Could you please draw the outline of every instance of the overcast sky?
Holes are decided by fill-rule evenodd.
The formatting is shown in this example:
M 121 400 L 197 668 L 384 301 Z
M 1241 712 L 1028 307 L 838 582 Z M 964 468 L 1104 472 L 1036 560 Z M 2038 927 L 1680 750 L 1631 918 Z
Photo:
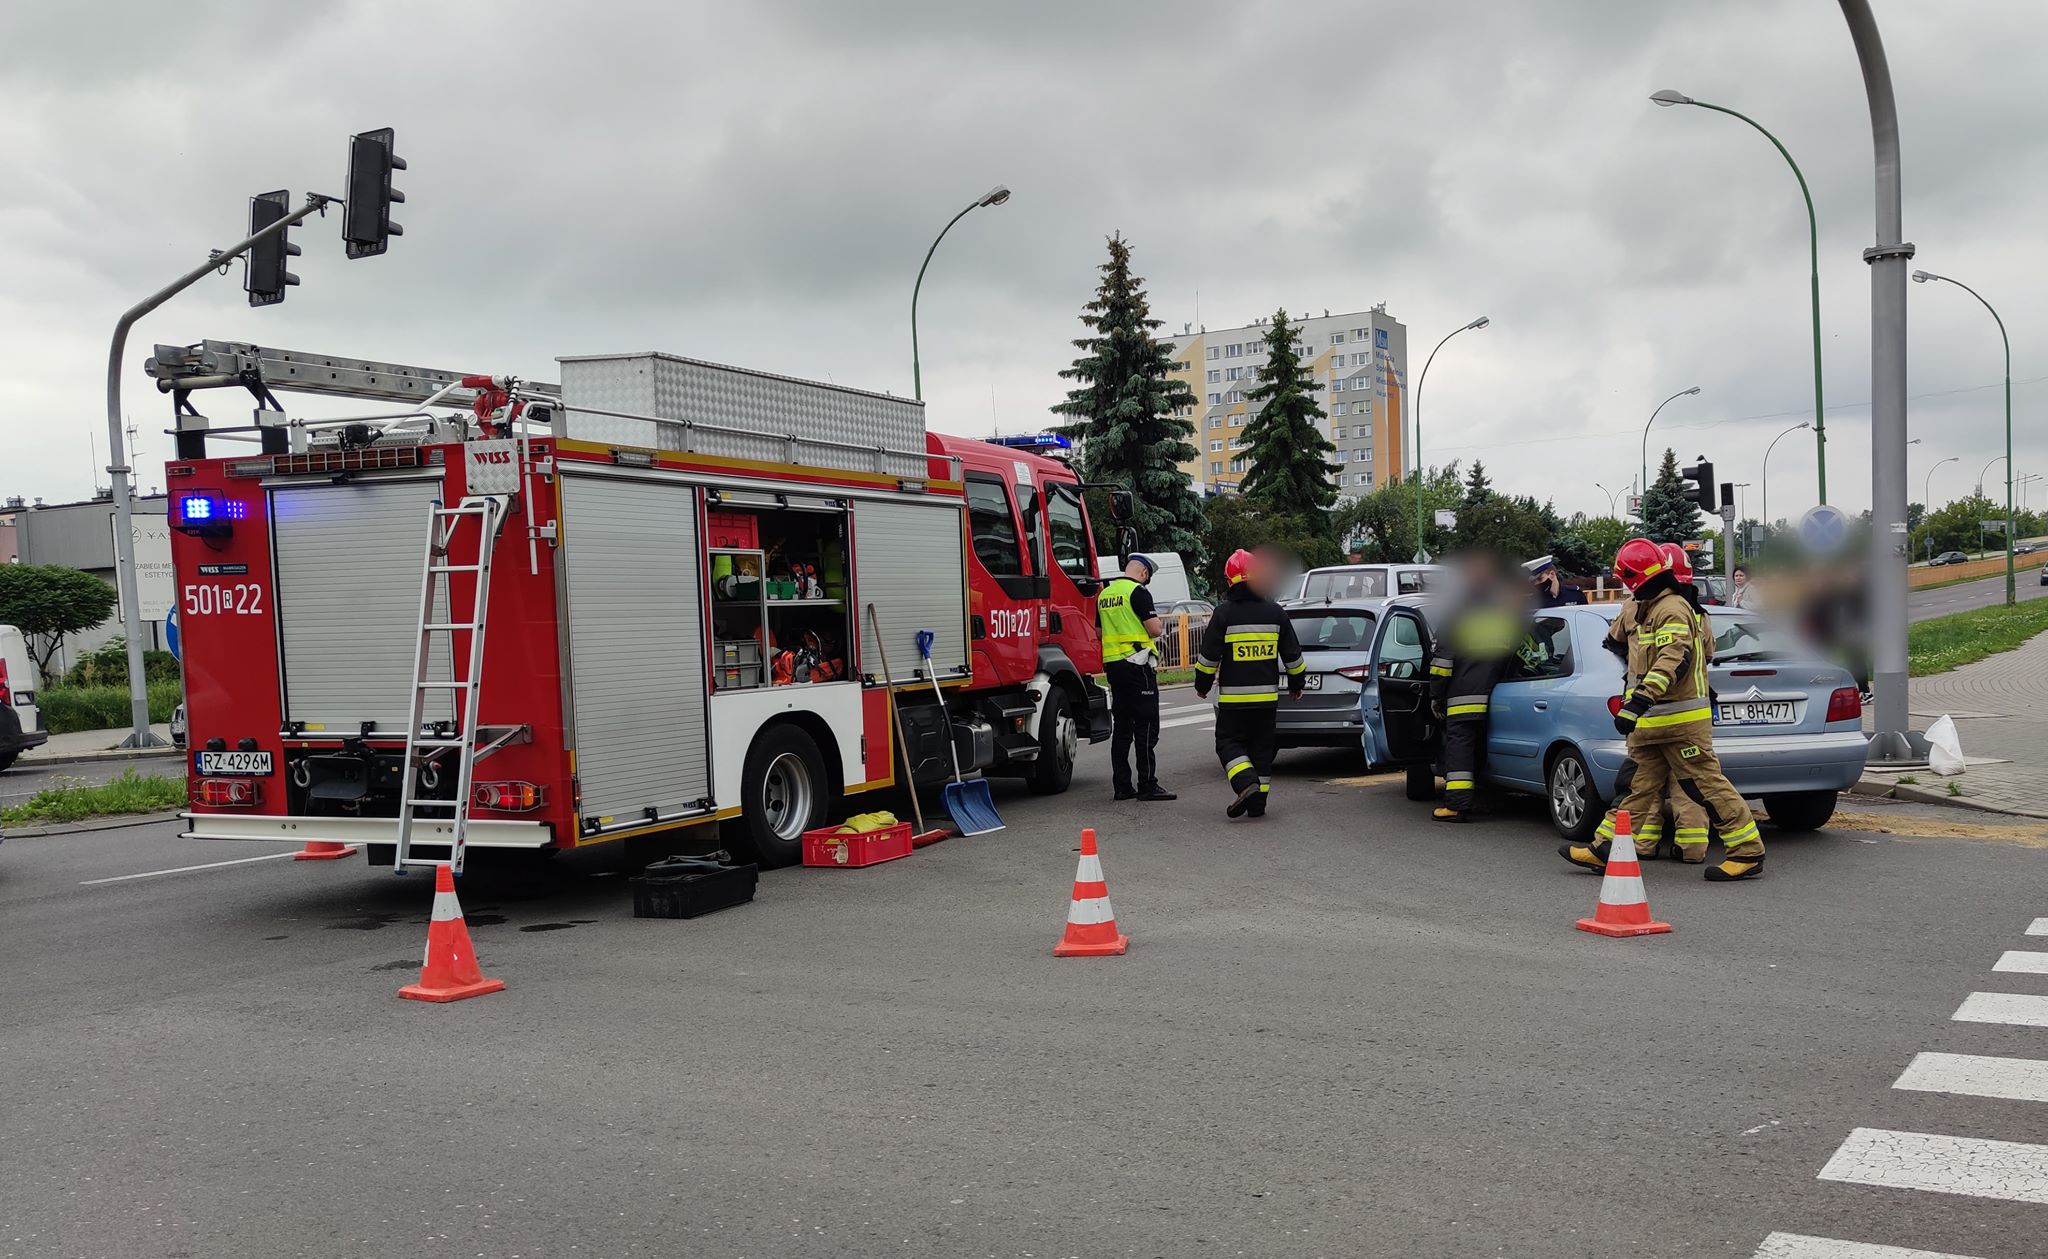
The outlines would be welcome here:
M 1437 337 L 1483 312 L 1493 326 L 1454 341 L 1431 372 L 1424 411 L 1426 457 L 1483 458 L 1499 486 L 1598 513 L 1636 471 L 1642 422 L 1666 394 L 1703 386 L 1663 411 L 1651 446 L 1710 456 L 1758 512 L 1765 444 L 1812 412 L 1806 222 L 1791 173 L 1763 137 L 1726 115 L 1647 102 L 1663 86 L 1742 110 L 1774 130 L 1804 166 L 1818 208 L 1832 501 L 1868 506 L 1869 278 L 1860 252 L 1873 241 L 1871 132 L 1846 26 L 1828 0 L 1442 0 L 1435 3 L 910 3 L 905 0 L 560 5 L 501 2 L 8 5 L 0 26 L 0 494 L 67 500 L 89 493 L 109 334 L 120 311 L 244 232 L 247 197 L 273 187 L 341 193 L 348 132 L 397 128 L 405 234 L 383 258 L 346 262 L 335 217 L 298 229 L 300 285 L 280 307 L 248 309 L 235 273 L 203 282 L 137 327 L 124 380 L 150 486 L 161 486 L 168 404 L 139 372 L 152 343 L 218 338 L 553 380 L 555 355 L 654 349 L 891 392 L 912 388 L 907 305 L 922 251 L 953 212 L 999 181 L 1014 199 L 963 219 L 934 258 L 921 303 L 926 392 L 935 429 L 975 435 L 1043 427 L 1110 232 L 1129 236 L 1161 319 L 1231 327 L 1274 310 L 1359 310 L 1381 301 L 1410 328 L 1411 376 Z M 1968 281 L 1999 307 L 2012 336 L 2018 471 L 2047 473 L 2043 193 L 2048 190 L 2048 93 L 2036 62 L 2048 39 L 2048 8 L 2029 0 L 1877 1 L 1902 113 L 1907 235 L 1919 266 Z M 1911 288 L 1912 499 L 1936 459 L 1935 501 L 1962 493 L 2003 446 L 1996 328 L 1959 288 Z M 1814 444 L 1800 432 L 1772 456 L 1771 515 L 1792 515 L 1814 502 Z M 206 409 L 240 421 L 245 403 L 222 391 Z

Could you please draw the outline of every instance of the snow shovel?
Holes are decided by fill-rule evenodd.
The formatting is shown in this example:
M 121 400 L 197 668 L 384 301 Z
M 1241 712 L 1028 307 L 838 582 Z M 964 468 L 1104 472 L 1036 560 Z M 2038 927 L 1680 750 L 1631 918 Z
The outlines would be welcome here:
M 869 621 L 880 657 L 889 700 L 890 713 L 898 747 L 903 750 L 907 790 L 916 827 L 913 837 L 913 848 L 923 847 L 949 837 L 951 833 L 942 828 L 926 829 L 915 783 L 910 776 L 909 755 L 887 658 L 875 605 L 871 602 L 867 607 Z
M 964 836 L 980 835 L 1003 829 L 1004 825 L 996 810 L 988 782 L 984 779 L 967 782 L 961 772 L 949 714 L 946 718 L 946 738 L 955 780 L 944 788 L 943 799 L 949 814 Z M 931 653 L 935 638 L 933 631 L 921 629 L 916 632 L 917 647 L 943 714 L 947 713 L 944 694 L 938 683 Z

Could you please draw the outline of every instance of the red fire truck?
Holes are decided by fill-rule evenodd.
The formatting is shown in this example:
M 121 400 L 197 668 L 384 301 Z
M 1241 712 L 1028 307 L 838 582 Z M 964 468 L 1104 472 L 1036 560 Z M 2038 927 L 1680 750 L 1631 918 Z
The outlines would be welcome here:
M 726 841 L 772 865 L 795 859 L 803 830 L 823 824 L 851 796 L 950 776 L 949 737 L 966 772 L 1022 778 L 1042 794 L 1067 788 L 1078 743 L 1108 736 L 1095 615 L 1096 556 L 1082 485 L 1064 462 L 926 431 L 922 403 L 654 353 L 563 358 L 559 386 L 211 341 L 158 348 L 148 370 L 176 400 L 178 457 L 166 466 L 189 718 L 190 836 L 364 845 L 372 862 L 460 862 L 465 848 L 560 850 L 723 822 Z M 397 413 L 327 419 L 288 418 L 272 389 L 404 403 Z M 259 401 L 254 426 L 217 428 L 191 405 L 194 390 L 246 387 Z M 936 635 L 929 661 L 917 654 L 918 630 Z M 893 690 L 905 732 L 900 745 L 888 712 Z M 243 455 L 208 449 L 227 439 L 251 444 Z

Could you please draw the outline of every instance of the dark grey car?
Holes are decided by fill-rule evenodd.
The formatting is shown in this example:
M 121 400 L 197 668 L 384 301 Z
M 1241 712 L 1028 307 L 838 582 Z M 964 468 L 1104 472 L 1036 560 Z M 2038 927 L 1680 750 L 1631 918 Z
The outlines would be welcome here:
M 1303 652 L 1306 667 L 1305 690 L 1298 700 L 1282 697 L 1277 716 L 1278 745 L 1281 749 L 1312 747 L 1359 747 L 1363 728 L 1359 707 L 1360 684 L 1368 677 L 1375 630 L 1386 599 L 1353 599 L 1289 604 L 1286 608 Z

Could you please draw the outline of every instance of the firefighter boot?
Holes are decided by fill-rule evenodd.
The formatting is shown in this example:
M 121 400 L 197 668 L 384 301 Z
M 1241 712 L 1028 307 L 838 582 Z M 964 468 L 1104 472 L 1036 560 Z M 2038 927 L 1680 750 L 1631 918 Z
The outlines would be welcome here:
M 1434 821 L 1452 823 L 1463 823 L 1469 821 L 1469 812 L 1465 809 L 1456 807 L 1446 802 L 1435 807 L 1431 816 Z
M 1704 870 L 1704 877 L 1709 881 L 1731 881 L 1760 877 L 1765 859 L 1765 850 L 1753 818 L 1723 837 L 1725 848 L 1723 861 Z
M 1559 846 L 1558 853 L 1575 865 L 1597 874 L 1604 874 L 1612 844 L 1611 837 L 1600 836 L 1592 844 L 1565 844 Z

